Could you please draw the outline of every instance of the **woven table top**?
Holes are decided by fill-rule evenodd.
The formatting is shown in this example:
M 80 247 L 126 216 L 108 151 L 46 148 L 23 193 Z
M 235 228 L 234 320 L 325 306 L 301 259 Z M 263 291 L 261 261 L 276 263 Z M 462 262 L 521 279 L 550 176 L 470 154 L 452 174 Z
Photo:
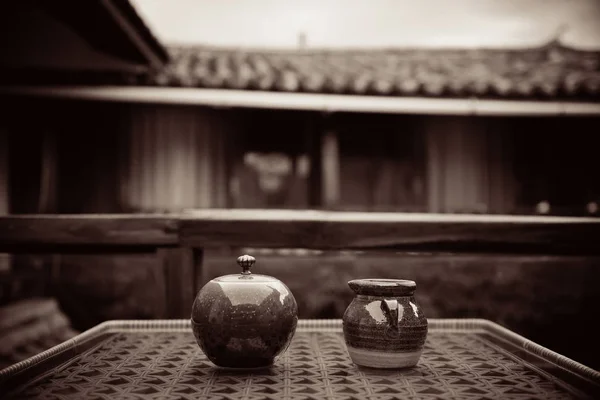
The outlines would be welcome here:
M 347 353 L 339 320 L 301 321 L 290 347 L 271 369 L 251 371 L 218 369 L 208 361 L 194 340 L 188 321 L 111 321 L 83 334 L 54 351 L 0 372 L 0 382 L 6 386 L 20 376 L 20 383 L 10 388 L 11 398 L 36 399 L 275 399 L 448 399 L 564 399 L 593 397 L 588 385 L 577 388 L 577 381 L 568 382 L 552 372 L 571 369 L 591 383 L 598 384 L 600 379 L 593 371 L 549 351 L 547 357 L 535 354 L 539 349 L 515 351 L 518 347 L 510 336 L 502 337 L 501 332 L 511 333 L 485 320 L 432 320 L 425 348 L 419 364 L 413 368 L 401 370 L 380 370 L 361 368 L 352 363 Z M 47 364 L 54 358 L 70 351 L 69 357 L 59 365 Z M 39 372 L 23 380 L 23 374 L 36 366 Z M 0 393 L 7 393 L 1 386 Z

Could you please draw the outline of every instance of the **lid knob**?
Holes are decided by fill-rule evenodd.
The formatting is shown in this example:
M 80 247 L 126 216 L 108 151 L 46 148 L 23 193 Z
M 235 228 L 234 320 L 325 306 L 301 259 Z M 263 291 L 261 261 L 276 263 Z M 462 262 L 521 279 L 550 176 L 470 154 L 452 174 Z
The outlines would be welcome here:
M 245 275 L 251 275 L 250 268 L 255 264 L 255 260 L 256 261 L 254 257 L 249 255 L 243 255 L 239 257 L 238 256 L 237 261 L 238 265 L 242 267 L 242 274 Z

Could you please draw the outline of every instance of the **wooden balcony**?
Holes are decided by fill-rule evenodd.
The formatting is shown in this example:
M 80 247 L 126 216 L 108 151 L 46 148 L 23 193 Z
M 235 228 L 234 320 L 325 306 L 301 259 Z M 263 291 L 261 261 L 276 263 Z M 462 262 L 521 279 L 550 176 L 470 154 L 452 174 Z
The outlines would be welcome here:
M 221 210 L 212 209 L 176 214 L 144 215 L 28 215 L 0 217 L 0 252 L 32 254 L 153 254 L 163 263 L 167 290 L 168 315 L 172 317 L 186 317 L 194 295 L 202 281 L 202 261 L 203 249 L 209 247 L 299 248 L 329 250 L 392 250 L 401 252 L 541 255 L 565 255 L 586 256 L 599 255 L 600 219 L 585 218 L 524 216 L 459 215 L 261 210 Z

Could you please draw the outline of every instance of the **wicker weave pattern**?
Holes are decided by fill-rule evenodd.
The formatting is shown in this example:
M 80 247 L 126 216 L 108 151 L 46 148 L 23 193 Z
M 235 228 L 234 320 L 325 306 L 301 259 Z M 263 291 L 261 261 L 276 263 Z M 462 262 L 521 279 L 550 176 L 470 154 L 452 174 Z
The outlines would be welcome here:
M 467 321 L 463 324 L 433 323 L 421 361 L 416 368 L 400 371 L 384 371 L 361 369 L 352 364 L 347 354 L 339 320 L 301 321 L 296 335 L 289 349 L 270 370 L 248 372 L 217 369 L 209 363 L 195 342 L 187 321 L 144 321 L 108 322 L 97 327 L 96 331 L 113 332 L 100 346 L 75 359 L 71 363 L 15 394 L 14 398 L 59 399 L 97 398 L 102 399 L 291 399 L 363 399 L 498 398 L 562 399 L 578 397 L 569 388 L 486 340 L 481 334 L 482 321 Z

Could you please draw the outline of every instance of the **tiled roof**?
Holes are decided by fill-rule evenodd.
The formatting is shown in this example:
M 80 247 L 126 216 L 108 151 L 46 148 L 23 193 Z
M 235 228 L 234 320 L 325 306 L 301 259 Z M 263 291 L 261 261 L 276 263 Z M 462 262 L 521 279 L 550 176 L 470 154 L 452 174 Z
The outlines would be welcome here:
M 172 62 L 141 84 L 150 85 L 228 89 L 366 95 L 504 98 L 575 98 L 600 99 L 600 51 L 583 51 L 568 48 L 555 41 L 537 48 L 523 49 L 501 49 L 456 50 L 442 49 L 320 50 L 269 51 L 204 47 L 169 47 Z

